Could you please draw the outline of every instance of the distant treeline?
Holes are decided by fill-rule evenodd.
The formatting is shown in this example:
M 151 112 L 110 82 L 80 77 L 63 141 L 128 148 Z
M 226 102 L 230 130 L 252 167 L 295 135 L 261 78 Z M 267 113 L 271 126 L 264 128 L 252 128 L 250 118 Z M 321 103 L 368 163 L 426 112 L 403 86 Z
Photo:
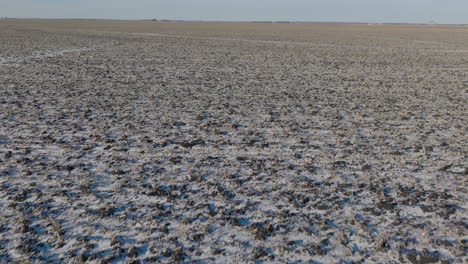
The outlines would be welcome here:
M 282 24 L 351 24 L 374 25 L 436 25 L 459 26 L 468 26 L 468 24 L 448 24 L 426 23 L 381 23 L 359 22 L 334 22 L 312 21 L 267 21 L 269 20 L 263 21 L 215 21 L 193 20 L 184 20 L 162 19 L 151 19 L 149 20 L 145 20 L 143 21 L 166 22 L 193 22 L 216 23 L 254 23 L 275 24 L 273 23 Z
M 0 17 L 0 20 L 57 20 L 72 20 L 87 21 L 85 20 L 94 21 L 120 21 L 142 21 L 165 22 L 192 22 L 215 23 L 254 23 L 275 24 L 273 23 L 282 24 L 351 24 L 374 25 L 420 25 L 451 26 L 468 26 L 468 24 L 457 24 L 419 23 L 381 23 L 359 22 L 335 22 L 313 21 L 256 21 L 216 21 L 194 20 L 185 20 L 163 19 L 143 19 L 137 20 L 107 19 L 103 19 L 95 18 L 97 19 L 87 18 L 86 19 L 80 18 L 24 18 L 4 17 Z

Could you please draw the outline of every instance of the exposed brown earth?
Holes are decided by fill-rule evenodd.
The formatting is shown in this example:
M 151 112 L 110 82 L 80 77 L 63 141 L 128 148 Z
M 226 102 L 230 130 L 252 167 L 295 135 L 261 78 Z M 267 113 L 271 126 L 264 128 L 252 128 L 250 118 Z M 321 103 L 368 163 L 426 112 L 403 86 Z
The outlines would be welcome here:
M 0 20 L 0 263 L 47 262 L 134 263 L 340 263 L 467 263 L 467 229 L 468 27 L 295 24 L 191 23 L 97 21 Z

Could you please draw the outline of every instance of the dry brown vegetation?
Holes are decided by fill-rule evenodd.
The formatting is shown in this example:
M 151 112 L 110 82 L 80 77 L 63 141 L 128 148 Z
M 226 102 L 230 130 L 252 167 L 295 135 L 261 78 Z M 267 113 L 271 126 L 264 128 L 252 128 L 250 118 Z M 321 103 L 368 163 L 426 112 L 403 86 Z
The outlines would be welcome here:
M 466 262 L 467 156 L 468 27 L 217 23 L 190 23 L 94 21 L 0 20 L 0 262 L 88 262 L 93 263 L 152 262 L 239 263 L 251 262 L 304 263 L 459 263 Z

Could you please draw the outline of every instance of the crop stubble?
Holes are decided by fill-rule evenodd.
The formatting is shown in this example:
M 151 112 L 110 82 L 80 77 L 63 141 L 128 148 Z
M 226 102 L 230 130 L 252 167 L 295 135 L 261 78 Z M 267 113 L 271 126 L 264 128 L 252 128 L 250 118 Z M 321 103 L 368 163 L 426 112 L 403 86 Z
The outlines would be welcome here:
M 0 262 L 20 261 L 28 258 L 41 262 L 86 261 L 99 263 L 138 260 L 150 262 L 199 261 L 208 263 L 261 261 L 270 262 L 316 261 L 325 263 L 343 261 L 432 263 L 430 262 L 466 262 L 467 141 L 468 27 L 296 24 L 191 23 L 93 21 L 1 20 L 0 25 L 0 229 Z

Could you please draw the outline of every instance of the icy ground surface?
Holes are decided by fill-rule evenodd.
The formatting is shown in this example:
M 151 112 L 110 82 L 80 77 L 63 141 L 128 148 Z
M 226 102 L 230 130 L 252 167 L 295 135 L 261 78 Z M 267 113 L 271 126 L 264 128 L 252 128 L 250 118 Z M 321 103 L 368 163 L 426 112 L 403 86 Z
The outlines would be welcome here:
M 169 32 L 145 34 L 59 32 L 2 28 L 0 23 L 0 263 L 86 263 L 438 263 L 467 263 L 467 124 L 468 56 L 466 43 L 455 37 L 451 47 L 437 41 L 407 40 L 405 31 L 393 33 L 396 43 L 370 32 L 366 36 L 373 41 L 356 40 L 346 33 L 328 38 L 325 31 L 315 40 L 285 40 L 273 34 L 254 41 L 235 35 L 193 37 Z

